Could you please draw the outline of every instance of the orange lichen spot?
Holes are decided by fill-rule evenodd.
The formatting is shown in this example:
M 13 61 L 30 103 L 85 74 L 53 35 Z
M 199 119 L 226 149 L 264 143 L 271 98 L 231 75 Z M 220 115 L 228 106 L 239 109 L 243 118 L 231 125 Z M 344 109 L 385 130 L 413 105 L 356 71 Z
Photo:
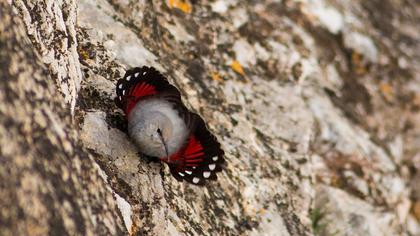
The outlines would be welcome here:
M 188 14 L 192 12 L 192 6 L 188 2 L 180 0 L 169 0 L 168 3 L 169 7 L 172 8 L 176 8 Z
M 416 220 L 420 221 L 420 200 L 419 200 L 415 202 L 413 206 L 413 210 L 414 216 L 418 219 Z
M 412 100 L 413 101 L 413 105 L 418 106 L 416 107 L 420 107 L 420 94 L 415 94 Z
M 212 72 L 211 74 L 211 78 L 215 81 L 222 81 L 222 79 L 219 73 L 215 72 Z
M 356 74 L 361 75 L 366 74 L 367 72 L 367 68 L 365 64 L 364 66 L 363 59 L 363 55 L 362 55 L 358 53 L 353 51 L 351 55 L 351 59 L 352 63 L 354 66 Z
M 351 55 L 351 59 L 353 64 L 360 64 L 362 60 L 362 55 L 361 55 L 358 53 L 353 51 Z
M 383 95 L 387 100 L 391 100 L 393 97 L 394 93 L 393 89 L 390 84 L 386 83 L 381 83 L 379 89 L 380 87 L 380 90 Z
M 233 70 L 237 73 L 243 76 L 245 75 L 245 73 L 241 64 L 236 60 L 235 60 L 233 61 L 232 61 L 231 65 L 230 65 Z
M 262 208 L 258 210 L 257 213 L 257 214 L 261 215 L 265 214 L 266 210 L 263 208 Z

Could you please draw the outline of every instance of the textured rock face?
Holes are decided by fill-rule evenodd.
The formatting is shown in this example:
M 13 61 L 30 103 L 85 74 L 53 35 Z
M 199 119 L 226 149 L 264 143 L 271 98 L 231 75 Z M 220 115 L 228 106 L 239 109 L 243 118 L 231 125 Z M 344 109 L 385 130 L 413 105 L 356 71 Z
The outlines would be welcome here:
M 235 0 L 197 1 L 172 0 L 168 1 L 85 0 L 77 2 L 64 1 L 13 1 L 14 7 L 25 23 L 27 33 L 63 97 L 59 102 L 70 104 L 69 110 L 74 112 L 74 123 L 80 128 L 73 134 L 95 159 L 84 160 L 92 166 L 100 165 L 99 174 L 108 188 L 100 199 L 108 201 L 106 205 L 119 207 L 113 211 L 116 228 L 111 234 L 124 234 L 120 229 L 123 221 L 129 234 L 167 235 L 420 235 L 419 153 L 420 113 L 419 33 L 417 29 L 419 4 L 414 1 L 310 1 L 239 1 Z M 123 114 L 113 103 L 115 84 L 127 68 L 142 65 L 153 66 L 165 74 L 171 82 L 179 88 L 187 105 L 204 118 L 225 149 L 228 165 L 217 182 L 201 188 L 177 182 L 162 164 L 148 162 L 128 139 Z M 75 189 L 80 195 L 87 194 L 81 189 Z M 71 205 L 78 209 L 85 206 Z
M 365 202 L 353 197 L 346 193 L 338 189 L 321 185 L 317 187 L 317 195 L 315 199 L 315 207 L 318 209 L 323 209 L 323 212 L 319 212 L 324 215 L 318 224 L 329 227 L 321 227 L 317 233 L 320 235 L 398 235 L 397 228 L 392 223 L 393 218 L 392 213 L 382 212 L 380 210 Z
M 49 75 L 53 78 L 57 86 L 57 90 L 63 95 L 65 102 L 70 104 L 70 109 L 73 114 L 76 103 L 77 93 L 80 88 L 81 78 L 82 78 L 77 51 L 76 28 L 76 18 L 77 8 L 76 1 L 69 0 L 47 1 L 27 1 L 13 0 L 13 4 L 25 23 L 27 33 L 40 56 L 42 61 L 47 67 L 49 71 Z
M 71 125 L 71 113 L 64 105 L 65 101 L 57 92 L 44 67 L 30 45 L 23 23 L 12 11 L 12 6 L 1 0 L 0 8 L 0 170 L 0 235 L 96 235 L 101 234 L 114 235 L 126 232 L 111 193 L 98 174 L 92 157 L 78 144 L 76 128 Z

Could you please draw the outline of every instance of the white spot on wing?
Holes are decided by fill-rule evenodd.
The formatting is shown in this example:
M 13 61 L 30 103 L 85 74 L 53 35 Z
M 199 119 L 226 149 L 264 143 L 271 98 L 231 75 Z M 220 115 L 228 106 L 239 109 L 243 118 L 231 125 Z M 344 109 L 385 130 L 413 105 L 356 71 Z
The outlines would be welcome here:
M 131 76 L 127 76 L 126 80 L 129 81 L 131 78 Z
M 140 72 L 138 72 L 133 75 L 136 77 L 138 77 L 139 73 Z
M 143 76 L 144 75 L 148 72 L 144 71 L 146 72 L 143 72 Z
M 203 176 L 204 178 L 208 178 L 211 174 L 212 173 L 208 171 L 204 171 L 206 172 L 203 172 Z
M 191 167 L 194 169 L 196 169 L 196 166 Z
M 120 89 L 124 86 L 121 84 L 117 87 Z
M 185 171 L 185 174 L 186 172 L 189 176 L 190 175 L 193 173 L 191 171 Z
M 185 176 L 185 174 L 181 172 L 178 173 L 178 174 L 183 177 Z
M 212 161 L 217 161 L 218 160 L 218 156 L 216 156 L 212 158 L 214 160 Z
M 125 90 L 124 91 L 123 89 L 122 94 L 125 95 Z
M 194 177 L 192 181 L 194 181 L 192 182 L 196 184 L 201 180 L 199 178 L 195 177 Z
M 209 164 L 209 166 L 208 166 L 210 170 L 214 170 L 216 166 L 216 164 Z

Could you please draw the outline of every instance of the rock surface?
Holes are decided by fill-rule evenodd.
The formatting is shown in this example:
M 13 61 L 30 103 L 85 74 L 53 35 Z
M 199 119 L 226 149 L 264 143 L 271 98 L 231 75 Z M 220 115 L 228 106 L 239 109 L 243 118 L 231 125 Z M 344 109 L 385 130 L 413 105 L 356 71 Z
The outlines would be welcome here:
M 406 235 L 420 235 L 420 111 L 420 36 L 418 29 L 420 5 L 415 0 L 357 1 L 332 0 L 202 1 L 168 0 L 164 1 L 92 0 L 63 1 L 13 1 L 14 9 L 22 18 L 30 39 L 62 97 L 61 102 L 68 104 L 69 114 L 63 120 L 70 119 L 73 113 L 75 130 L 69 131 L 85 147 L 79 152 L 94 159 L 84 158 L 87 166 L 100 166 L 99 174 L 107 188 L 100 198 L 107 201 L 115 228 L 114 234 L 123 234 L 122 221 L 130 234 L 149 235 Z M 165 74 L 171 82 L 179 88 L 188 107 L 202 116 L 224 147 L 228 164 L 217 182 L 201 188 L 177 182 L 163 165 L 146 161 L 128 138 L 122 112 L 113 104 L 115 84 L 128 68 L 143 65 L 153 66 Z M 86 192 L 76 188 L 76 193 L 83 197 Z M 81 209 L 82 205 L 71 205 L 71 209 Z M 99 183 L 97 179 L 88 183 Z
M 111 192 L 99 175 L 97 166 L 92 158 L 77 140 L 78 136 L 77 128 L 72 125 L 70 109 L 64 105 L 66 100 L 58 94 L 56 86 L 52 83 L 41 60 L 33 51 L 24 26 L 18 15 L 12 14 L 12 7 L 6 1 L 0 1 L 0 163 L 0 235 L 123 235 L 126 231 Z

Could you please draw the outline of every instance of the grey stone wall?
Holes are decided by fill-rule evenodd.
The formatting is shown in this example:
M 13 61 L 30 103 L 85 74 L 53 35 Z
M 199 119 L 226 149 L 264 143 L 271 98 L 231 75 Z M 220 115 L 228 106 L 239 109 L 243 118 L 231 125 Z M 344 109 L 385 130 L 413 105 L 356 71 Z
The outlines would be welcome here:
M 420 7 L 415 0 L 357 1 L 327 0 L 291 0 L 243 1 L 234 0 L 194 1 L 169 0 L 165 1 L 95 0 L 63 1 L 12 1 L 13 7 L 4 2 L 4 18 L 21 18 L 20 30 L 25 32 L 32 46 L 12 35 L 4 34 L 1 39 L 25 50 L 17 50 L 10 46 L 2 46 L 0 53 L 17 57 L 26 51 L 37 60 L 20 63 L 8 59 L 2 67 L 1 91 L 11 95 L 1 97 L 0 116 L 0 144 L 2 157 L 8 164 L 0 172 L 2 180 L 12 176 L 17 183 L 28 181 L 26 189 L 7 180 L 2 187 L 11 196 L 19 196 L 20 191 L 38 192 L 45 188 L 53 204 L 47 207 L 42 196 L 29 194 L 32 199 L 12 197 L 9 204 L 19 209 L 31 202 L 40 201 L 39 208 L 24 208 L 25 216 L 45 213 L 57 227 L 71 234 L 207 235 L 420 235 L 420 151 L 420 93 L 418 12 Z M 179 88 L 188 107 L 201 115 L 226 151 L 227 167 L 219 176 L 219 181 L 202 188 L 177 182 L 163 165 L 145 160 L 126 135 L 123 113 L 113 103 L 116 82 L 128 68 L 143 65 L 154 66 L 166 75 L 169 81 Z M 27 136 L 34 140 L 25 142 L 34 153 L 26 156 L 32 161 L 24 162 L 36 177 L 24 177 L 18 157 L 25 147 L 17 144 Z M 33 223 L 29 217 L 20 223 L 2 213 L 6 234 L 22 229 Z M 46 112 L 17 92 L 32 88 L 50 111 Z M 25 128 L 5 129 L 25 116 Z M 43 173 L 57 172 L 73 180 L 69 184 L 60 177 Z M 59 146 L 49 152 L 36 150 L 49 147 L 46 143 Z M 56 233 L 50 224 L 46 223 L 43 232 Z M 1 21 L 2 32 L 11 32 L 10 26 Z M 37 132 L 37 122 L 43 121 L 45 128 Z M 12 71 L 19 64 L 26 73 Z M 19 109 L 12 109 L 15 100 L 19 102 Z M 8 170 L 16 170 L 16 175 L 7 174 Z

